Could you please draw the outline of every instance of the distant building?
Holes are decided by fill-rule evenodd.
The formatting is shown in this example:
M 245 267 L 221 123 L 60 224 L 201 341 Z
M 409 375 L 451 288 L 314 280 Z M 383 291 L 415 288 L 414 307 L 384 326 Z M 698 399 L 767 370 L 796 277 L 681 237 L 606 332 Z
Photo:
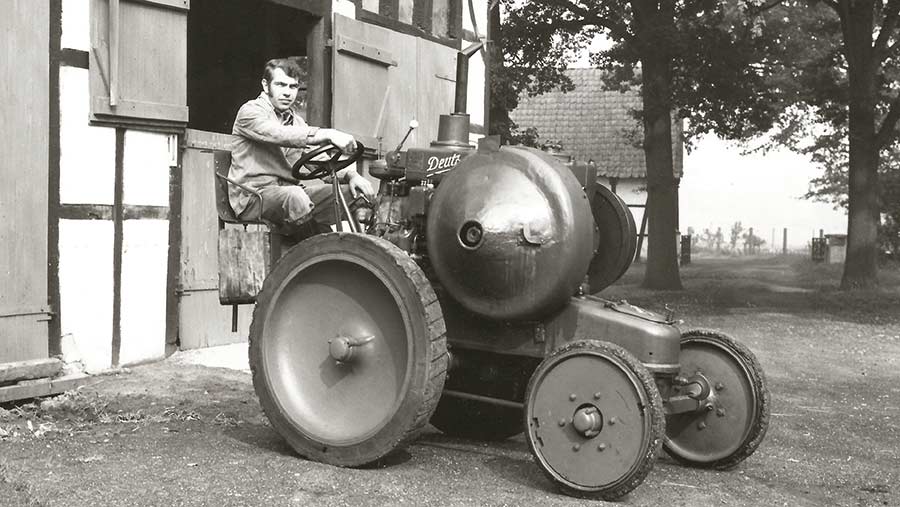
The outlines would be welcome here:
M 641 109 L 641 99 L 637 91 L 623 93 L 604 90 L 602 80 L 602 69 L 571 69 L 566 71 L 576 89 L 567 93 L 555 91 L 535 97 L 522 97 L 518 107 L 510 116 L 522 128 L 535 127 L 541 141 L 561 141 L 563 150 L 571 155 L 576 163 L 594 162 L 598 170 L 598 180 L 618 194 L 631 206 L 643 206 L 646 201 L 646 164 L 642 145 L 643 135 L 641 126 L 633 111 Z M 681 121 L 674 121 L 673 126 L 673 156 L 675 177 L 682 177 L 684 152 Z M 632 207 L 637 223 L 641 223 L 644 208 Z

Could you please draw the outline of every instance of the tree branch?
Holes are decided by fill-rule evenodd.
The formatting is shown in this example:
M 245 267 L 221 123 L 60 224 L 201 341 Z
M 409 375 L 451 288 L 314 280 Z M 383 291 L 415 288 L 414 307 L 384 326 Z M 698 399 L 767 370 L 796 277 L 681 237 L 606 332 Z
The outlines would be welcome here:
M 874 50 L 877 60 L 881 61 L 885 56 L 884 52 L 887 47 L 888 41 L 896 28 L 898 20 L 900 17 L 900 0 L 890 0 L 885 8 L 885 16 L 877 38 L 874 44 Z
M 876 145 L 879 150 L 896 135 L 895 128 L 900 117 L 900 94 L 899 92 L 892 102 L 889 110 L 887 114 L 884 118 L 881 126 L 876 135 Z
M 824 4 L 825 4 L 830 7 L 834 10 L 840 15 L 841 13 L 840 7 L 837 0 L 822 0 Z
M 582 26 L 586 24 L 592 23 L 607 29 L 614 38 L 630 40 L 630 35 L 627 29 L 627 25 L 620 15 L 618 20 L 614 20 L 609 16 L 603 16 L 596 12 L 591 11 L 587 8 L 578 4 L 571 0 L 552 0 L 547 3 L 554 5 L 570 10 L 573 13 L 582 17 Z M 614 13 L 609 12 L 610 15 Z

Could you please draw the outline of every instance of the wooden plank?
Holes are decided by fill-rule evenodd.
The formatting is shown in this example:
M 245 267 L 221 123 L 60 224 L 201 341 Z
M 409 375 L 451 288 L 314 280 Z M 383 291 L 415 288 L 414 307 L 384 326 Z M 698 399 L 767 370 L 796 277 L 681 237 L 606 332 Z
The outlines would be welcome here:
M 139 119 L 161 120 L 186 123 L 188 119 L 188 107 L 184 106 L 144 101 L 119 99 L 115 105 L 111 105 L 110 97 L 100 96 L 93 99 L 92 115 L 94 120 L 100 122 L 113 120 L 119 117 L 127 117 Z M 112 120 L 105 117 L 113 117 Z
M 184 135 L 183 148 L 190 148 L 206 150 L 230 150 L 232 144 L 236 136 L 231 135 L 192 129 L 186 129 Z
M 345 54 L 357 57 L 390 67 L 391 66 L 397 66 L 397 61 L 393 58 L 393 54 L 389 50 L 365 43 L 346 36 L 338 36 L 336 46 L 338 51 Z
M 61 360 L 54 358 L 45 358 L 32 360 L 7 363 L 0 364 L 0 384 L 11 382 L 16 382 L 24 380 L 51 377 L 56 375 L 62 370 L 63 364 Z
M 190 9 L 190 0 L 127 0 L 133 2 L 140 3 L 179 10 L 186 11 Z
M 239 305 L 238 332 L 231 332 L 232 314 L 232 307 L 219 304 L 217 289 L 213 286 L 209 291 L 195 291 L 183 293 L 179 302 L 179 332 L 180 348 L 184 350 L 216 346 L 234 343 L 246 342 L 249 334 L 249 329 L 254 305 Z
M 218 243 L 219 295 L 221 304 L 243 304 L 254 303 L 268 272 L 270 255 L 269 242 L 269 233 L 265 231 L 244 230 L 239 227 L 229 227 L 219 231 Z
M 218 270 L 216 262 L 218 225 L 216 211 L 213 178 L 214 157 L 212 152 L 193 149 L 185 149 L 182 156 L 181 221 L 181 240 L 179 278 L 179 289 L 188 289 L 216 285 Z
M 0 267 L 0 308 L 16 307 L 37 308 L 48 305 L 48 194 L 50 141 L 49 136 L 50 101 L 48 95 L 51 88 L 49 65 L 50 57 L 50 3 L 30 0 L 13 0 L 4 2 L 3 13 L 0 17 L 0 75 L 4 76 L 4 83 L 0 88 L 0 98 L 4 119 L 9 118 L 13 122 L 0 138 L 0 152 L 4 155 L 0 173 Z M 48 357 L 48 325 L 46 321 L 38 322 L 33 316 L 0 319 L 0 362 L 17 361 Z
M 417 139 L 421 142 L 429 142 L 438 138 L 439 115 L 452 113 L 454 106 L 456 59 L 456 50 L 421 39 L 417 41 L 418 48 L 416 77 L 419 83 L 416 97 L 417 107 L 416 115 L 420 126 L 418 130 Z
M 45 379 L 30 381 L 25 381 L 15 385 L 4 387 L 0 387 L 0 403 L 31 398 L 54 395 L 62 393 L 93 382 L 93 378 L 84 374 L 74 374 L 52 379 Z

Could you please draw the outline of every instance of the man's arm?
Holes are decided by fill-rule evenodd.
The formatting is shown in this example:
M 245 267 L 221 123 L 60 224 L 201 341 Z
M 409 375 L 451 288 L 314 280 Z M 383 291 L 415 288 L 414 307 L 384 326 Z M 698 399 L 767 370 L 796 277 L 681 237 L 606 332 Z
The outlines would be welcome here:
M 284 125 L 264 109 L 252 103 L 248 103 L 241 107 L 235 120 L 234 127 L 234 134 L 258 142 L 280 146 L 302 148 L 310 144 L 316 144 L 316 139 L 322 137 L 319 128 L 310 126 L 304 123 L 299 125 Z
M 285 147 L 303 148 L 309 145 L 317 145 L 331 142 L 347 154 L 352 153 L 356 148 L 356 142 L 352 135 L 333 129 L 310 126 L 297 117 L 298 122 L 293 125 L 284 125 L 267 111 L 251 102 L 243 106 L 239 111 L 234 124 L 234 134 L 259 142 Z

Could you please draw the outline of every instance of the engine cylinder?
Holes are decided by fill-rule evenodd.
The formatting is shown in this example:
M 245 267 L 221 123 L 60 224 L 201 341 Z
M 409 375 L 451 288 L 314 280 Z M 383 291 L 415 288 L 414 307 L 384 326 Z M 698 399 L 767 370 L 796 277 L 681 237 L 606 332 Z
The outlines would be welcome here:
M 439 281 L 449 294 L 468 310 L 492 319 L 519 320 L 538 318 L 560 307 L 575 293 L 585 276 L 594 251 L 596 230 L 586 195 L 571 172 L 552 156 L 533 149 L 521 147 L 504 147 L 498 149 L 482 149 L 467 157 L 445 177 L 437 188 L 429 209 L 426 229 L 428 253 Z

